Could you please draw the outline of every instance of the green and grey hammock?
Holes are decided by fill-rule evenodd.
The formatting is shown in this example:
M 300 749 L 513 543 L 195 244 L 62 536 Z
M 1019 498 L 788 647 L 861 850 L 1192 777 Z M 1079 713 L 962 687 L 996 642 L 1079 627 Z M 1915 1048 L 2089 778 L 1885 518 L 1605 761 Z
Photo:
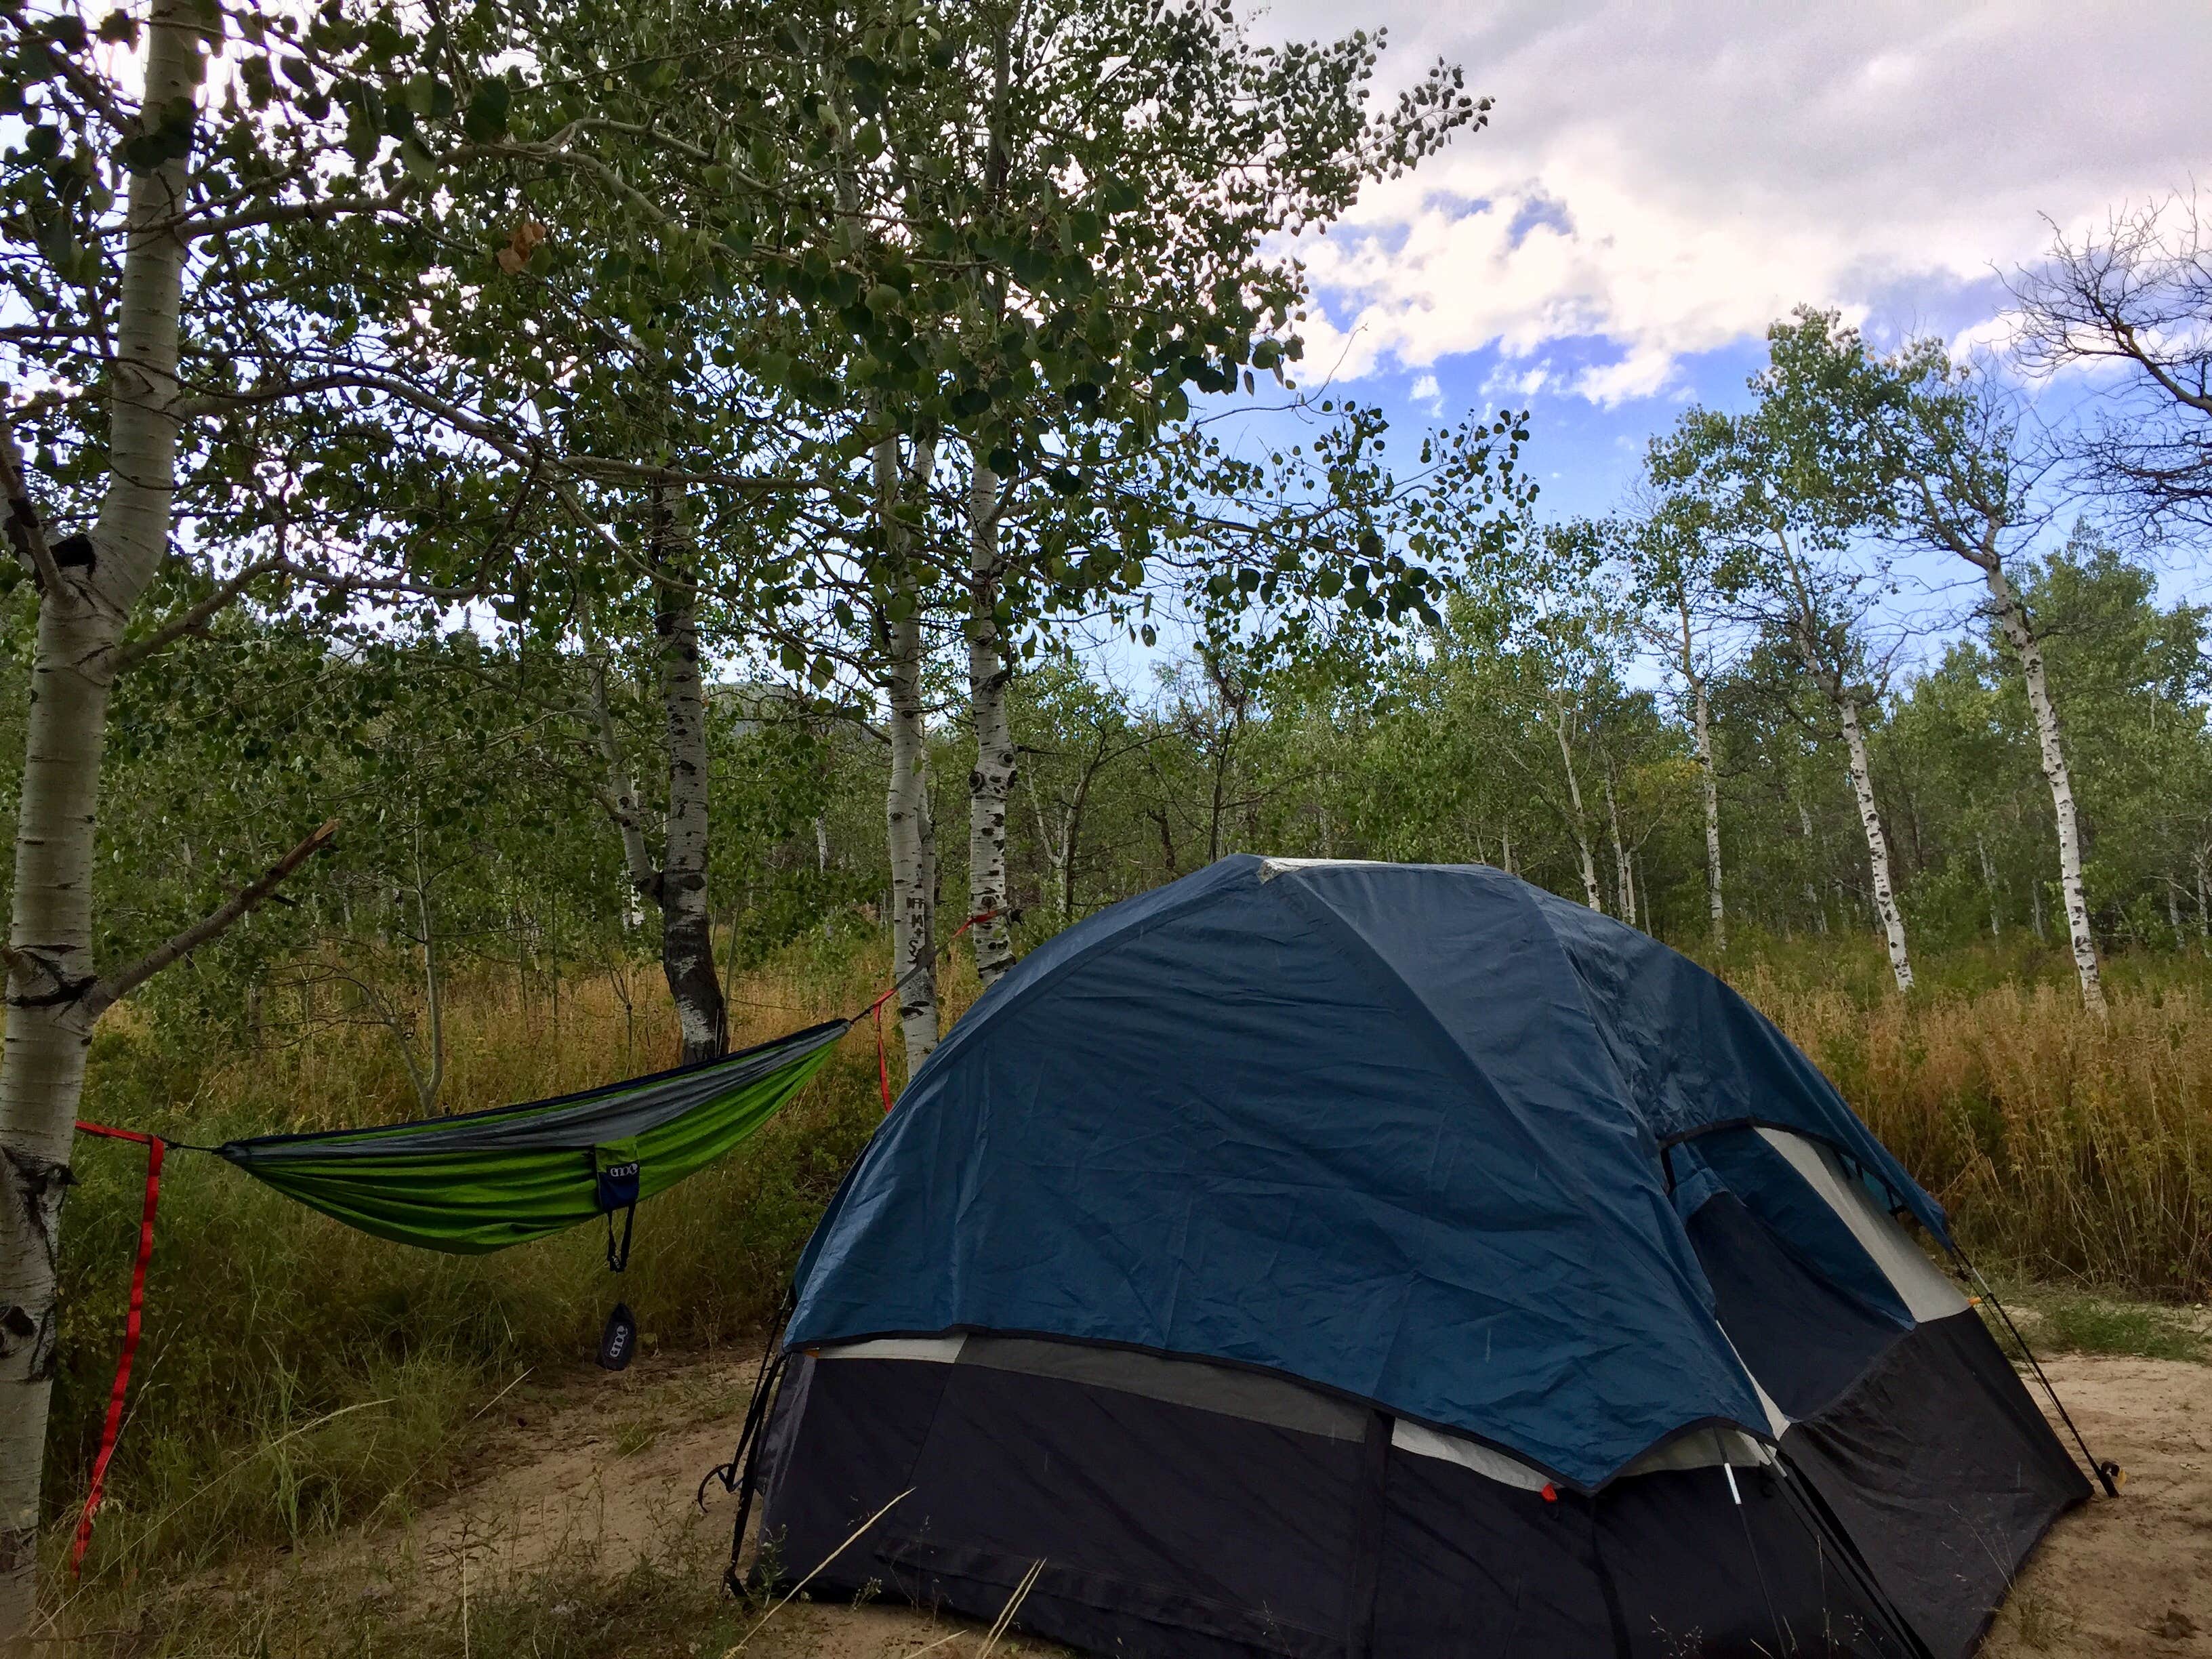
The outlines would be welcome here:
M 724 1155 L 772 1117 L 818 1070 L 851 1022 L 841 1018 L 728 1055 L 629 1081 L 556 1098 L 389 1126 L 264 1136 L 231 1141 L 210 1150 L 264 1183 L 359 1230 L 406 1244 L 453 1253 L 481 1254 L 539 1238 L 604 1214 L 624 1212 Z
M 568 1096 L 393 1125 L 258 1136 L 206 1147 L 78 1119 L 79 1132 L 146 1146 L 148 1160 L 144 1203 L 118 1368 L 71 1556 L 71 1571 L 80 1571 L 124 1417 L 124 1404 L 140 1334 L 164 1157 L 169 1146 L 212 1153 L 283 1194 L 356 1229 L 407 1245 L 457 1254 L 484 1254 L 545 1237 L 603 1215 L 608 1218 L 608 1267 L 619 1273 L 627 1264 L 635 1206 L 726 1154 L 771 1118 L 814 1076 L 857 1018 L 840 1018 L 711 1060 Z M 636 1334 L 633 1315 L 617 1303 L 600 1345 L 599 1364 L 613 1370 L 627 1365 Z M 920 967 L 894 981 L 862 1016 L 875 1020 L 878 1085 L 886 1113 L 893 1107 L 881 1012 Z M 970 915 L 941 949 L 997 913 Z

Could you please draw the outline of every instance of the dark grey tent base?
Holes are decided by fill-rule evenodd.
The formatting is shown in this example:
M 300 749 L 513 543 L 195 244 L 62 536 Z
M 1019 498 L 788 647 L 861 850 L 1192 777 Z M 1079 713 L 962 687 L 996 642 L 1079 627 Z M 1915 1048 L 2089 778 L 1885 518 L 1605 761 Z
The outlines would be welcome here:
M 824 1561 L 814 1589 L 880 1595 L 994 1620 L 1042 1560 L 1017 1617 L 1020 1629 L 1091 1651 L 1144 1659 L 1675 1659 L 1681 1655 L 1956 1656 L 1972 1649 L 2013 1569 L 2058 1512 L 2086 1493 L 1993 1345 L 1971 1316 L 1906 1334 L 1820 1419 L 1790 1430 L 1784 1469 L 1736 1468 L 1740 1506 L 1718 1465 L 1623 1477 L 1594 1497 L 1529 1490 L 1392 1444 L 1388 1417 L 1273 1380 L 1165 1360 L 1132 1389 L 1101 1383 L 1098 1351 L 1066 1344 L 972 1342 L 959 1361 L 795 1356 L 769 1437 L 765 1530 L 772 1570 L 795 1579 Z M 890 1510 L 842 1552 L 837 1547 L 885 1503 Z
M 1937 1659 L 1968 1654 L 1978 1645 L 2021 1566 L 2057 1516 L 2090 1497 L 2089 1481 L 2051 1431 L 2034 1402 L 1977 1315 L 1971 1311 L 1923 1323 L 1891 1346 L 1834 1405 L 1784 1434 L 1784 1452 L 1853 1539 L 1878 1579 Z

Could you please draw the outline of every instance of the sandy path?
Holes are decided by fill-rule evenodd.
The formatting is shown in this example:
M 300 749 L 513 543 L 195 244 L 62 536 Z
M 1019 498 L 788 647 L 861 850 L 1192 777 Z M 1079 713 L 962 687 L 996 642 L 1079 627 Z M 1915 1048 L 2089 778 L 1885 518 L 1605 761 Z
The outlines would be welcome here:
M 734 1351 L 705 1357 L 643 1358 L 619 1376 L 584 1371 L 550 1387 L 517 1389 L 486 1412 L 497 1425 L 483 1435 L 471 1476 L 462 1488 L 410 1516 L 356 1532 L 318 1552 L 307 1569 L 317 1579 L 365 1583 L 368 1595 L 412 1610 L 458 1598 L 464 1578 L 475 1594 L 515 1588 L 558 1559 L 589 1559 L 611 1573 L 698 1542 L 708 1526 L 727 1528 L 727 1498 L 718 1519 L 701 1513 L 692 1500 L 702 1474 L 730 1456 L 757 1362 Z
M 464 1572 L 473 1593 L 523 1587 L 533 1573 L 562 1558 L 592 1559 L 617 1572 L 641 1559 L 683 1560 L 711 1575 L 723 1558 L 735 1499 L 713 1486 L 703 1514 L 693 1502 L 701 1475 L 729 1455 L 757 1361 L 734 1351 L 705 1358 L 645 1359 L 618 1378 L 590 1375 L 504 1413 L 472 1485 L 410 1520 L 349 1540 L 317 1563 L 406 1607 L 428 1607 L 460 1595 Z M 2077 1358 L 2052 1361 L 2048 1368 L 2098 1455 L 2118 1460 L 2130 1477 L 2118 1502 L 2099 1498 L 2060 1522 L 2030 1564 L 1984 1651 L 2001 1659 L 2106 1659 L 2106 1656 L 2212 1656 L 2212 1364 Z M 761 1659 L 903 1659 L 924 1651 L 949 1659 L 978 1653 L 981 1633 L 904 1607 L 793 1604 L 780 1609 L 746 1652 Z M 1041 1649 L 1001 1641 L 994 1656 Z
M 1984 1653 L 2012 1659 L 2046 1655 L 2071 1659 L 2124 1656 L 2212 1656 L 2212 1364 L 2075 1357 L 2046 1361 L 2046 1369 L 2095 1455 L 2120 1463 L 2129 1477 L 2117 1502 L 2100 1496 L 2056 1526 L 2022 1574 Z
M 479 1463 L 483 1472 L 459 1492 L 403 1522 L 349 1536 L 307 1567 L 313 1579 L 382 1603 L 389 1611 L 417 1613 L 456 1604 L 463 1594 L 530 1593 L 534 1577 L 555 1565 L 588 1562 L 613 1575 L 644 1560 L 678 1566 L 711 1584 L 726 1560 L 736 1497 L 710 1482 L 703 1509 L 697 1501 L 701 1478 L 731 1456 L 757 1370 L 758 1354 L 733 1350 L 703 1357 L 643 1358 L 620 1376 L 586 1372 L 533 1399 L 520 1392 L 504 1405 Z M 926 1651 L 934 1659 L 968 1659 L 983 1650 L 987 1632 L 907 1607 L 822 1605 L 799 1599 L 778 1607 L 745 1650 L 747 1659 L 901 1659 Z M 994 1659 L 1060 1651 L 1008 1638 L 989 1649 Z

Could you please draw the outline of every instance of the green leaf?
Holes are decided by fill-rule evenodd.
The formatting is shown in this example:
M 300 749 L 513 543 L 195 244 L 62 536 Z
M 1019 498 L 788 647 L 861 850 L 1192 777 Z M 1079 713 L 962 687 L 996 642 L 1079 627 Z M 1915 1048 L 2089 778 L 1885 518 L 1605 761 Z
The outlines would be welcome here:
M 507 131 L 510 110 L 511 89 L 504 77 L 493 77 L 482 82 L 472 94 L 462 126 L 467 137 L 477 142 L 488 142 L 503 135 Z
M 414 134 L 410 133 L 400 143 L 398 154 L 403 165 L 409 175 L 422 183 L 434 183 L 441 177 L 442 166 Z

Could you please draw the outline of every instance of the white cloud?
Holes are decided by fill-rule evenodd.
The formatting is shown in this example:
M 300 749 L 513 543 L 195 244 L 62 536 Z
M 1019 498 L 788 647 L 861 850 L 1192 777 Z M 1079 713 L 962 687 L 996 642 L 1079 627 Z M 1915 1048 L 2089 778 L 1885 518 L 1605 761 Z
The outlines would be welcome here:
M 1308 380 L 1352 378 L 1492 346 L 1541 374 L 1545 351 L 1568 337 L 1604 342 L 1616 362 L 1550 378 L 1606 404 L 1666 392 L 1680 357 L 1750 338 L 1796 302 L 1833 303 L 1907 327 L 2046 245 L 2043 214 L 2070 226 L 2100 219 L 2109 205 L 2181 186 L 2203 147 L 2200 89 L 2212 76 L 2212 35 L 2195 0 L 2156 0 L 2118 9 L 2045 0 L 1960 5 L 1899 0 L 1853 7 L 1779 7 L 1766 0 L 1686 5 L 1614 0 L 1516 0 L 1474 13 L 1403 0 L 1363 7 L 1361 26 L 1392 25 L 1386 73 L 1404 80 L 1438 53 L 1467 64 L 1470 88 L 1498 99 L 1489 131 L 1460 138 L 1409 179 L 1374 186 L 1343 226 L 1301 246 L 1328 311 L 1309 327 Z M 1264 22 L 1276 34 L 1325 33 L 1346 26 L 1340 0 L 1291 0 Z
M 1443 392 L 1437 378 L 1433 372 L 1425 372 L 1416 378 L 1407 390 L 1410 401 L 1426 408 L 1432 416 L 1442 414 Z
M 1493 402 L 1527 403 L 1549 387 L 1560 383 L 1560 377 L 1549 360 L 1539 361 L 1531 365 L 1509 359 L 1493 368 L 1480 387 L 1480 399 Z
M 1573 378 L 1572 390 L 1587 400 L 1609 409 L 1628 401 L 1654 397 L 1670 387 L 1675 378 L 1675 359 L 1670 352 L 1660 348 L 1638 345 L 1616 363 L 1585 369 Z

